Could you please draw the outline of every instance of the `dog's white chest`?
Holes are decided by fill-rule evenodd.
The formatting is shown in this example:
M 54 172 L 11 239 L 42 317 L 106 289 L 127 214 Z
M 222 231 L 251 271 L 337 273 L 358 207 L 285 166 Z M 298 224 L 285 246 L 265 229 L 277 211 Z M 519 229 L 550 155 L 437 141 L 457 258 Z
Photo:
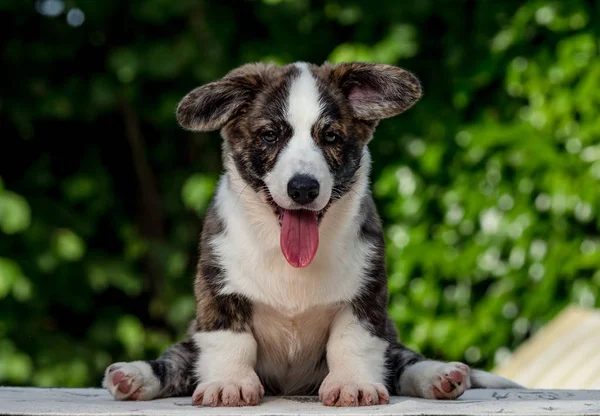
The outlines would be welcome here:
M 360 288 L 364 286 L 365 272 L 374 249 L 371 243 L 361 240 L 358 233 L 356 205 L 351 199 L 339 201 L 329 211 L 319 229 L 319 247 L 312 263 L 306 268 L 293 268 L 285 259 L 279 246 L 280 228 L 271 209 L 263 203 L 249 201 L 232 191 L 224 180 L 218 190 L 217 201 L 219 212 L 226 224 L 225 231 L 210 242 L 224 270 L 224 276 L 221 294 L 243 294 L 252 301 L 269 305 L 288 314 L 298 314 L 316 306 L 322 306 L 351 301 L 358 295 Z
M 301 313 L 316 306 L 329 305 L 345 301 L 349 301 L 357 295 L 360 277 L 358 270 L 349 270 L 342 267 L 338 269 L 327 267 L 312 267 L 313 274 L 306 270 L 299 270 L 293 269 L 284 261 L 273 261 L 263 260 L 250 265 L 241 263 L 235 259 L 231 259 L 231 266 L 226 272 L 227 277 L 223 292 L 242 294 L 254 301 L 269 305 L 289 314 Z M 273 256 L 282 254 L 276 252 Z
M 253 333 L 258 345 L 256 371 L 266 385 L 284 394 L 291 394 L 311 388 L 317 388 L 327 373 L 325 354 L 329 328 L 334 317 L 339 307 L 319 307 L 299 315 L 287 316 L 273 308 L 265 305 L 255 305 L 253 312 Z

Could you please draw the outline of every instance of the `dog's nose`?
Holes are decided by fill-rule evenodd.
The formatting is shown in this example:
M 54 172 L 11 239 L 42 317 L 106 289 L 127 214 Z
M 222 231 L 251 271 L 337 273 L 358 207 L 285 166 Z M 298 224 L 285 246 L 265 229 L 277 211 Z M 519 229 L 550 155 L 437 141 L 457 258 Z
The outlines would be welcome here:
M 296 203 L 304 205 L 314 201 L 319 194 L 319 182 L 315 179 L 306 175 L 297 175 L 292 177 L 287 186 L 287 191 L 290 198 Z

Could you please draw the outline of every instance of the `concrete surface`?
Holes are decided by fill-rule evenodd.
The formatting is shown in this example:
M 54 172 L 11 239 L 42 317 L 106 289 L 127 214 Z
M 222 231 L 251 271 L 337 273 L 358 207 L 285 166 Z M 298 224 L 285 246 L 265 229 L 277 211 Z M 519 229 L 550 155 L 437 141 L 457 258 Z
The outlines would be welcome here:
M 404 397 L 393 397 L 388 405 L 354 408 L 331 408 L 321 405 L 315 397 L 266 397 L 258 407 L 219 408 L 193 407 L 189 397 L 165 399 L 146 402 L 115 402 L 104 389 L 15 388 L 5 387 L 0 389 L 0 415 L 22 415 L 85 416 L 92 415 L 113 416 L 138 415 L 142 416 L 233 415 L 322 415 L 331 414 L 354 415 L 490 415 L 494 414 L 527 415 L 600 415 L 600 390 L 468 390 L 458 401 L 434 401 Z

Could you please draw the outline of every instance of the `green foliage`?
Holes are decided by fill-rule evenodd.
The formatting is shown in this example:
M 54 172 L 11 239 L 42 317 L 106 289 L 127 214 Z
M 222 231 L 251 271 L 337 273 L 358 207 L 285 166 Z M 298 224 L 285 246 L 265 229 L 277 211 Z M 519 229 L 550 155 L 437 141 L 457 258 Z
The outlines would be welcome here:
M 371 0 L 336 1 L 280 0 L 244 1 L 147 0 L 141 1 L 0 1 L 0 20 L 8 33 L 2 53 L 0 188 L 0 383 L 7 385 L 98 386 L 104 367 L 113 361 L 153 358 L 183 335 L 194 312 L 192 286 L 200 222 L 221 170 L 219 134 L 190 134 L 177 127 L 174 115 L 178 100 L 191 89 L 249 61 L 375 61 L 399 65 L 418 74 L 426 96 L 406 114 L 382 122 L 370 147 L 374 156 L 373 187 L 387 235 L 391 312 L 406 343 L 426 354 L 448 360 L 461 360 L 489 369 L 569 303 L 600 306 L 600 140 L 600 63 L 597 27 L 592 24 L 599 1 L 387 1 L 375 6 Z M 80 26 L 73 18 L 79 8 L 86 18 Z

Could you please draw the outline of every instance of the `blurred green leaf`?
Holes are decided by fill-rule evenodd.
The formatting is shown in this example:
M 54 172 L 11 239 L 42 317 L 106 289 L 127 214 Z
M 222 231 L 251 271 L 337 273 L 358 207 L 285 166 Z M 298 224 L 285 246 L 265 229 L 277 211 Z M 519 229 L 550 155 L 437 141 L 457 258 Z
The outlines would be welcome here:
M 70 229 L 58 229 L 54 235 L 54 249 L 58 256 L 68 261 L 75 261 L 81 259 L 85 252 L 85 244 L 81 237 L 80 237 Z
M 144 346 L 145 336 L 144 328 L 138 318 L 133 316 L 124 316 L 119 319 L 117 326 L 116 333 L 117 338 L 123 345 L 130 356 L 134 356 L 136 354 L 141 354 Z
M 185 205 L 189 208 L 194 210 L 200 214 L 205 210 L 215 190 L 216 182 L 213 178 L 202 174 L 194 174 L 187 179 L 182 188 L 182 198 Z
M 25 198 L 10 191 L 2 191 L 0 188 L 0 229 L 6 234 L 15 234 L 23 231 L 27 229 L 31 222 L 31 209 Z

